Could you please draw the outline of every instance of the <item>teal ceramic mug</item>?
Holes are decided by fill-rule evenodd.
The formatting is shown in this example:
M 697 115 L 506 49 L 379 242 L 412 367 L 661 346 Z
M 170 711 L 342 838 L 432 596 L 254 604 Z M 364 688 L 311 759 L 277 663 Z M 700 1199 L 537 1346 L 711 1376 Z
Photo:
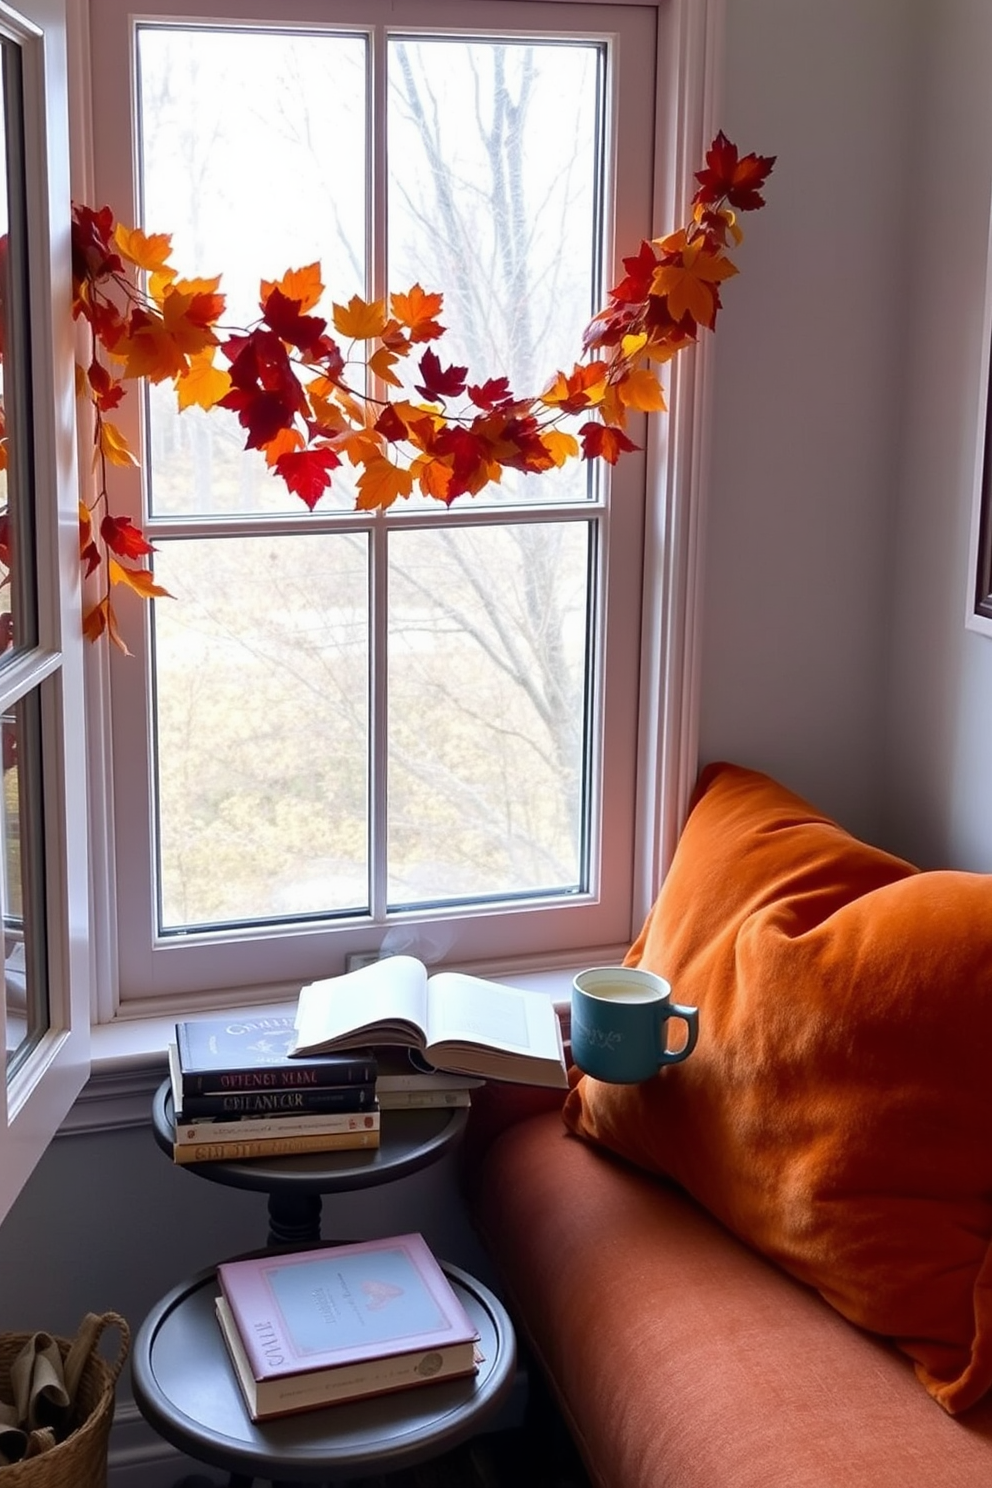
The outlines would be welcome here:
M 637 967 L 602 967 L 583 970 L 574 977 L 571 998 L 571 1056 L 579 1069 L 599 1080 L 614 1083 L 636 1083 L 651 1078 L 664 1066 L 682 1061 L 692 1052 L 698 1037 L 698 1009 L 671 1002 L 671 987 L 663 977 Z M 684 1021 L 687 1035 L 679 1048 L 667 1048 L 668 1024 L 672 1017 Z

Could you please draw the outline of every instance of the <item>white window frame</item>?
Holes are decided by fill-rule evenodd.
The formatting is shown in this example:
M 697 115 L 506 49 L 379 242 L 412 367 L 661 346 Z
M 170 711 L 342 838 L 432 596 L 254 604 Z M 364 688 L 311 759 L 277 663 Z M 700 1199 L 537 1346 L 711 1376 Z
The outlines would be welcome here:
M 17 9 L 0 3 L 0 26 L 21 45 L 23 74 L 26 182 L 30 262 L 29 312 L 31 329 L 38 598 L 38 642 L 13 664 L 11 681 L 17 689 L 41 687 L 43 754 L 41 765 L 46 867 L 45 903 L 48 973 L 48 1027 L 0 1087 L 0 1221 L 6 1214 L 85 1082 L 89 1071 L 90 980 L 86 816 L 86 768 L 75 440 L 71 290 L 69 161 L 64 0 L 21 0 Z
M 669 389 L 670 414 L 650 422 L 646 454 L 648 475 L 641 644 L 641 682 L 636 785 L 636 839 L 626 939 L 581 949 L 582 961 L 611 958 L 623 952 L 642 921 L 670 859 L 697 769 L 697 701 L 700 627 L 699 596 L 703 496 L 706 474 L 709 356 L 705 340 L 673 368 Z M 670 0 L 654 6 L 658 19 L 658 107 L 652 232 L 659 235 L 681 222 L 706 147 L 715 132 L 724 0 Z M 95 902 L 96 1022 L 118 1026 L 103 1046 L 118 1052 L 142 1043 L 141 1022 L 145 1019 L 148 1047 L 160 1047 L 161 1031 L 181 1009 L 207 1009 L 231 1001 L 232 994 L 219 988 L 165 1004 L 154 997 L 120 1006 L 115 951 L 115 905 L 111 894 L 100 894 Z M 95 767 L 91 773 L 91 858 L 97 883 L 113 883 L 111 763 L 108 747 L 106 655 L 90 657 L 89 720 Z M 74 56 L 74 195 L 92 201 L 85 19 L 81 6 Z M 505 963 L 506 972 L 554 971 L 570 960 L 566 955 L 544 956 L 531 946 L 522 958 Z M 271 985 L 253 996 L 277 1002 L 295 995 L 295 985 Z M 552 976 L 552 986 L 568 985 Z

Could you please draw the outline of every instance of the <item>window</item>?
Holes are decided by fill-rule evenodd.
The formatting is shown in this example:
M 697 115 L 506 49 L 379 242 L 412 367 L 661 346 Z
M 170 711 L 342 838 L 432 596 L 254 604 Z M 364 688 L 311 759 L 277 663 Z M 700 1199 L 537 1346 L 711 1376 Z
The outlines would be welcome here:
M 154 388 L 128 432 L 144 451 L 141 475 L 121 475 L 114 500 L 139 518 L 156 547 L 156 577 L 175 597 L 122 616 L 133 657 L 113 657 L 108 692 L 114 900 L 104 917 L 118 931 L 115 984 L 129 1012 L 195 993 L 214 1001 L 291 993 L 303 980 L 341 970 L 349 953 L 410 949 L 426 960 L 492 966 L 586 959 L 624 947 L 650 896 L 663 837 L 658 784 L 668 809 L 692 768 L 685 679 L 693 639 L 682 609 L 694 532 L 686 517 L 695 473 L 689 439 L 677 461 L 665 429 L 632 431 L 647 452 L 626 457 L 606 478 L 577 462 L 548 476 L 515 476 L 449 508 L 409 500 L 385 511 L 356 511 L 346 469 L 313 513 L 285 495 L 232 417 L 175 412 Z M 319 260 L 329 297 L 342 302 L 419 285 L 446 293 L 444 357 L 531 393 L 578 356 L 582 331 L 613 282 L 618 256 L 670 225 L 705 137 L 701 87 L 706 8 L 681 5 L 424 0 L 212 6 L 207 20 L 182 0 L 135 21 L 122 0 L 93 0 L 90 50 L 95 204 L 109 203 L 120 218 L 174 234 L 174 259 L 189 275 L 223 271 L 232 326 L 257 316 L 258 281 Z M 687 429 L 698 389 L 687 372 L 675 428 Z
M 78 545 L 72 415 L 72 372 L 68 240 L 69 190 L 63 52 L 64 28 L 59 5 L 31 0 L 20 15 L 6 7 L 0 17 L 0 400 L 0 680 L 0 903 L 2 907 L 5 986 L 0 1012 L 4 1030 L 5 1068 L 0 1090 L 0 1220 L 80 1089 L 88 1069 L 89 998 L 81 639 L 79 634 Z

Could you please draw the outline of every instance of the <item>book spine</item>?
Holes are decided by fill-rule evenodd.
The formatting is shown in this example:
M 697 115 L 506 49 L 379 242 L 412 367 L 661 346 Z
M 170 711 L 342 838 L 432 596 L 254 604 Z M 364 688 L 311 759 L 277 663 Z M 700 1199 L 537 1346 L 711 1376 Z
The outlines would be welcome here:
M 362 1085 L 331 1086 L 305 1089 L 274 1089 L 239 1092 L 216 1092 L 203 1094 L 182 1093 L 182 1118 L 266 1115 L 272 1116 L 322 1112 L 358 1112 L 373 1109 L 376 1099 L 375 1086 L 372 1082 Z
M 243 1069 L 193 1070 L 182 1067 L 183 1095 L 226 1094 L 256 1092 L 272 1089 L 299 1089 L 310 1090 L 326 1087 L 361 1086 L 374 1083 L 377 1073 L 375 1058 L 357 1057 L 353 1059 L 311 1063 L 305 1061 Z
M 205 1118 L 194 1122 L 176 1122 L 175 1142 L 182 1145 L 232 1140 L 247 1141 L 272 1137 L 288 1137 L 302 1134 L 323 1135 L 362 1130 L 371 1131 L 380 1129 L 380 1114 L 378 1110 L 364 1112 L 337 1112 L 265 1117 L 248 1116 L 231 1120 Z
M 451 1107 L 469 1107 L 471 1103 L 471 1092 L 467 1089 L 454 1089 L 450 1090 L 399 1090 L 379 1092 L 378 1101 L 381 1110 Z
M 237 1161 L 353 1149 L 374 1149 L 380 1146 L 380 1131 L 376 1129 L 324 1134 L 298 1134 L 285 1137 L 272 1137 L 249 1140 L 233 1140 L 173 1144 L 173 1155 L 175 1163 L 188 1164 L 216 1161 Z

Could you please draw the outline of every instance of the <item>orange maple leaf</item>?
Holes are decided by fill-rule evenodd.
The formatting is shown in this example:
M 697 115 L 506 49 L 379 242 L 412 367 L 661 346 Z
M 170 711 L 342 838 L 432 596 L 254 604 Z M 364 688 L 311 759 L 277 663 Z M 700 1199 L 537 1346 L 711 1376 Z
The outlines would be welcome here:
M 130 657 L 132 654 L 121 636 L 113 607 L 108 596 L 104 596 L 96 603 L 84 610 L 82 625 L 84 638 L 92 643 L 106 632 L 114 645 L 126 656 Z
M 402 387 L 402 382 L 391 369 L 399 359 L 396 354 L 385 346 L 379 346 L 368 360 L 369 370 L 383 381 L 395 387 Z
M 108 556 L 108 568 L 111 584 L 122 584 L 144 598 L 159 597 L 172 597 L 165 588 L 155 583 L 152 573 L 145 569 L 136 570 L 125 567 L 112 556 Z
M 390 296 L 391 311 L 395 318 L 410 329 L 410 339 L 414 342 L 422 342 L 435 339 L 443 334 L 445 329 L 435 318 L 441 311 L 444 297 L 439 293 L 427 293 L 417 282 L 406 294 L 395 293 Z
M 706 248 L 704 238 L 683 243 L 669 250 L 667 246 L 685 235 L 679 234 L 665 241 L 666 251 L 677 253 L 677 261 L 663 264 L 654 272 L 650 294 L 666 298 L 671 316 L 677 322 L 687 315 L 700 324 L 712 329 L 720 303 L 716 285 L 739 272 L 729 259 Z
M 263 305 L 274 289 L 279 289 L 286 298 L 298 302 L 301 313 L 306 313 L 318 303 L 324 292 L 324 287 L 321 277 L 321 266 L 318 261 L 301 268 L 287 271 L 279 280 L 273 281 L 262 280 L 260 287 L 260 301 Z
M 645 368 L 631 370 L 617 380 L 616 391 L 620 400 L 626 407 L 645 412 L 658 412 L 666 410 L 666 403 L 660 382 L 653 372 Z
M 304 438 L 299 429 L 294 426 L 288 426 L 280 429 L 264 446 L 264 454 L 267 465 L 273 468 L 281 456 L 298 451 L 304 444 Z
M 413 478 L 410 470 L 400 468 L 387 459 L 381 456 L 367 462 L 357 480 L 358 494 L 355 507 L 360 510 L 385 509 L 393 505 L 398 498 L 410 496 L 413 485 Z
M 411 473 L 424 495 L 448 504 L 449 498 L 449 490 L 453 477 L 453 469 L 443 461 L 428 455 L 420 455 L 411 464 Z
M 601 400 L 606 387 L 607 366 L 601 360 L 586 364 L 576 363 L 570 375 L 559 371 L 550 385 L 541 395 L 541 402 L 548 406 L 559 406 L 563 412 L 576 412 L 594 405 Z

